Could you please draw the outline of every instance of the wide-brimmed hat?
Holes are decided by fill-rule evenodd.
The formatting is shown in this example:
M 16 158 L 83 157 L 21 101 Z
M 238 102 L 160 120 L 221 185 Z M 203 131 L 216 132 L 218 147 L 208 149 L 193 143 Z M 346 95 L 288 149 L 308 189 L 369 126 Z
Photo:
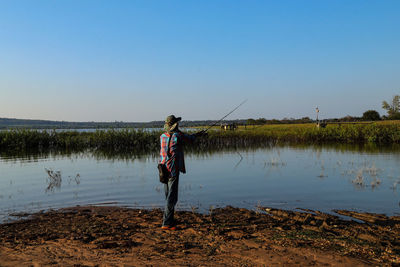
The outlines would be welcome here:
M 165 121 L 164 129 L 169 132 L 169 131 L 173 131 L 177 126 L 179 121 L 181 121 L 181 117 L 176 117 L 173 115 L 171 115 L 167 117 Z

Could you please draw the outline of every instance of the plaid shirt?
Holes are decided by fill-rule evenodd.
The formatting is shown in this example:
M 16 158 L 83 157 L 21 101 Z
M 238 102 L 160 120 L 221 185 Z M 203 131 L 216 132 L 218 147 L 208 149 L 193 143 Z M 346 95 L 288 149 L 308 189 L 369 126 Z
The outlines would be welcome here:
M 195 140 L 195 135 L 191 135 L 178 131 L 171 133 L 163 133 L 160 137 L 160 142 L 161 146 L 160 153 L 160 158 L 159 163 L 164 164 L 166 163 L 167 168 L 171 173 L 171 177 L 176 177 L 179 172 L 186 173 L 184 158 L 183 145 L 186 142 L 191 142 Z M 170 137 L 172 138 L 169 145 L 170 151 L 170 157 L 168 157 L 167 152 L 168 143 Z

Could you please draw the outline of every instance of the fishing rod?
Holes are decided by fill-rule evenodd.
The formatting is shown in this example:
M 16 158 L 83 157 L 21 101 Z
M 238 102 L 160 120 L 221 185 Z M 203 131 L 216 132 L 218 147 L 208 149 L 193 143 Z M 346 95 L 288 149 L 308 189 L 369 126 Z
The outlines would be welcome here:
M 203 133 L 207 132 L 210 129 L 214 126 L 221 122 L 223 120 L 228 116 L 231 114 L 246 102 L 247 102 L 247 99 L 242 102 L 236 107 L 231 111 L 219 120 L 211 125 L 205 130 L 203 130 Z

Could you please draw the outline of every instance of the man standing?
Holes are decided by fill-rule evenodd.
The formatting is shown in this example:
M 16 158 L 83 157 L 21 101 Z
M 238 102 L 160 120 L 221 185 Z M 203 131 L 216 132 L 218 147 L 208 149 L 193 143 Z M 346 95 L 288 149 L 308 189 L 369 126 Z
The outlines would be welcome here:
M 188 142 L 192 142 L 199 136 L 205 134 L 204 130 L 192 135 L 181 132 L 178 128 L 181 117 L 176 117 L 171 115 L 166 118 L 164 127 L 165 131 L 160 137 L 161 148 L 160 151 L 160 158 L 159 163 L 166 164 L 168 170 L 171 174 L 167 184 L 164 185 L 166 201 L 165 211 L 164 209 L 162 228 L 164 230 L 176 230 L 176 224 L 174 220 L 174 211 L 178 198 L 178 194 L 179 172 L 186 173 L 184 158 L 183 145 Z

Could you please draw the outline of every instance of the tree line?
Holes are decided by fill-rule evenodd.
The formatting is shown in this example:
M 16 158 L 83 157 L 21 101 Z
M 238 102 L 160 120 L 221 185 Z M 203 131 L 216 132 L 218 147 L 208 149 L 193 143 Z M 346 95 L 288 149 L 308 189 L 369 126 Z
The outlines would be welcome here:
M 395 95 L 390 102 L 384 101 L 382 103 L 382 108 L 387 111 L 387 115 L 381 116 L 378 111 L 374 110 L 368 110 L 363 113 L 362 117 L 350 116 L 350 115 L 340 118 L 334 118 L 324 119 L 324 121 L 329 122 L 356 122 L 367 121 L 390 120 L 400 120 L 400 95 Z M 288 124 L 305 123 L 309 123 L 316 122 L 316 120 L 313 120 L 308 117 L 304 117 L 300 119 L 290 118 L 285 118 L 281 120 L 273 119 L 268 120 L 264 118 L 255 119 L 251 118 L 247 119 L 246 124 L 251 125 L 276 124 Z
M 52 129 L 56 128 L 69 129 L 67 128 L 73 129 L 92 128 L 96 129 L 115 128 L 162 128 L 165 121 L 138 122 L 124 122 L 120 121 L 108 122 L 72 122 L 60 121 L 38 120 L 29 120 L 9 118 L 0 118 L 0 129 L 20 128 L 43 129 Z M 323 119 L 327 122 L 350 122 L 367 121 L 390 120 L 400 120 L 400 95 L 395 95 L 390 102 L 384 101 L 382 103 L 382 108 L 387 111 L 387 115 L 380 116 L 380 114 L 375 110 L 368 110 L 364 112 L 362 117 L 351 116 L 347 116 L 340 118 Z M 293 118 L 285 118 L 280 120 L 276 119 L 271 119 L 261 118 L 255 119 L 251 118 L 247 119 L 228 120 L 224 120 L 224 123 L 240 125 L 253 125 L 276 124 L 287 124 L 310 123 L 317 122 L 309 117 L 303 117 L 299 119 Z M 182 121 L 182 127 L 205 126 L 213 124 L 217 120 L 207 120 L 189 121 Z

